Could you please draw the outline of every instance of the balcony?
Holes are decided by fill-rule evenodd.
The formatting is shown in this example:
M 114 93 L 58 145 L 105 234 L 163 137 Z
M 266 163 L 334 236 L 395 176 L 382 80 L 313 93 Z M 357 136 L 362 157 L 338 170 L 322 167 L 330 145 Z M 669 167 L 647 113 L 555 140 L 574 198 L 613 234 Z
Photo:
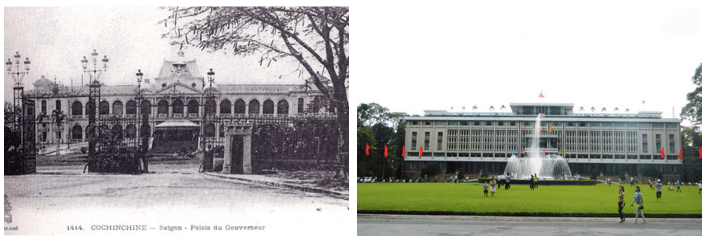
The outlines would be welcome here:
M 180 114 L 173 114 L 173 118 L 182 118 L 183 114 L 179 113 Z
M 162 118 L 167 118 L 168 116 L 168 114 L 161 113 L 157 115 L 159 116 L 157 117 Z

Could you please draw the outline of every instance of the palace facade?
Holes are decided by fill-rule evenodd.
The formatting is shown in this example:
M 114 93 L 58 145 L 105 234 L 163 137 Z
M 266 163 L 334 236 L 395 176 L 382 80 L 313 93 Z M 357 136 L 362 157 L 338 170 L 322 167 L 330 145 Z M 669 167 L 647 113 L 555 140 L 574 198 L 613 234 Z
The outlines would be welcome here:
M 407 151 L 405 158 L 405 177 L 413 178 L 418 176 L 425 163 L 440 162 L 442 173 L 454 173 L 459 170 L 471 174 L 480 172 L 502 174 L 510 157 L 530 150 L 531 138 L 534 131 L 539 131 L 540 149 L 533 149 L 549 154 L 560 155 L 566 159 L 573 173 L 587 176 L 595 170 L 607 175 L 641 175 L 646 166 L 656 166 L 665 176 L 677 176 L 678 169 L 682 163 L 678 156 L 681 147 L 680 128 L 680 118 L 662 118 L 661 112 L 643 111 L 636 113 L 594 113 L 574 112 L 574 103 L 510 103 L 511 112 L 451 112 L 444 110 L 425 110 L 425 115 L 407 117 L 403 120 L 406 126 L 405 147 Z M 665 158 L 660 157 L 664 148 Z

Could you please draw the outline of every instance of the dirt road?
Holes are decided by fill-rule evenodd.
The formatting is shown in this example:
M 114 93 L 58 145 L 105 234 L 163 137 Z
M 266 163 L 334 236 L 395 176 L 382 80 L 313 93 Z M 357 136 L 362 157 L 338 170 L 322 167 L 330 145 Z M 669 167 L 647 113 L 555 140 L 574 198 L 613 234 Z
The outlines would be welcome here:
M 16 234 L 97 234 L 108 233 L 118 235 L 126 235 L 137 232 L 158 233 L 206 234 L 220 232 L 235 232 L 232 227 L 250 226 L 264 229 L 246 232 L 270 232 L 299 234 L 331 232 L 344 234 L 349 231 L 345 221 L 348 214 L 348 201 L 321 195 L 280 188 L 221 180 L 197 173 L 197 165 L 151 165 L 150 170 L 156 173 L 138 175 L 52 174 L 41 174 L 4 177 L 4 189 L 11 207 L 12 223 L 5 223 L 5 235 Z M 111 228 L 125 228 L 129 225 L 144 225 L 147 230 L 105 230 L 106 225 L 116 225 Z M 65 173 L 81 172 L 63 167 L 55 170 Z M 52 172 L 52 167 L 39 168 L 38 172 Z M 80 226 L 83 230 L 71 230 L 72 226 Z M 18 227 L 8 232 L 8 227 Z M 173 226 L 174 229 L 159 229 Z M 223 231 L 216 230 L 219 225 Z

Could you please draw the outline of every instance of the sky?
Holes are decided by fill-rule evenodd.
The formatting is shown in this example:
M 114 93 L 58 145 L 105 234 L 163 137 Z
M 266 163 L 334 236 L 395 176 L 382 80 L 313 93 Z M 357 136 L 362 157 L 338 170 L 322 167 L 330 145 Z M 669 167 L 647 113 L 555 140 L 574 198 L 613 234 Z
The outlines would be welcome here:
M 678 1 L 667 4 L 653 4 L 649 2 L 617 2 L 588 1 L 584 4 L 564 1 L 503 1 L 498 4 L 475 2 L 461 6 L 436 5 L 430 6 L 385 6 L 363 11 L 365 16 L 377 16 L 359 26 L 354 17 L 351 30 L 365 30 L 364 38 L 352 38 L 352 89 L 351 98 L 355 98 L 355 104 L 375 102 L 395 112 L 423 115 L 425 109 L 460 110 L 470 111 L 475 104 L 479 111 L 488 111 L 491 104 L 497 112 L 501 105 L 508 106 L 510 102 L 551 102 L 574 103 L 575 109 L 596 107 L 596 113 L 604 106 L 611 113 L 616 106 L 623 113 L 627 107 L 632 114 L 638 111 L 662 111 L 665 118 L 671 118 L 673 106 L 678 118 L 681 108 L 687 103 L 686 94 L 696 88 L 690 80 L 702 60 L 704 52 L 704 3 Z M 360 54 L 359 46 L 374 48 Z M 386 15 L 391 11 L 404 14 Z M 359 10 L 352 7 L 353 14 Z M 539 98 L 541 92 L 546 98 Z
M 168 32 L 169 28 L 157 23 L 169 15 L 168 11 L 157 7 L 104 7 L 4 7 L 4 63 L 9 57 L 15 63 L 14 55 L 16 51 L 22 56 L 20 64 L 28 57 L 31 62 L 30 72 L 22 81 L 26 89 L 32 89 L 34 82 L 43 76 L 66 85 L 80 85 L 83 73 L 81 61 L 85 55 L 89 60 L 94 48 L 98 52 L 100 61 L 105 54 L 109 60 L 107 72 L 103 73 L 101 81 L 108 85 L 129 84 L 136 84 L 136 74 L 139 68 L 147 79 L 156 78 L 165 58 L 175 57 L 179 46 L 171 46 L 168 39 L 161 39 L 162 34 Z M 260 83 L 273 84 L 292 83 L 303 84 L 306 77 L 298 77 L 299 73 L 294 71 L 297 67 L 296 63 L 289 60 L 274 62 L 268 67 L 259 65 L 259 56 L 242 57 L 222 51 L 210 53 L 197 48 L 185 46 L 183 49 L 187 58 L 195 58 L 203 77 L 210 68 L 214 69 L 216 83 Z M 5 73 L 5 101 L 12 101 L 13 78 Z M 84 83 L 88 82 L 88 76 L 84 76 Z

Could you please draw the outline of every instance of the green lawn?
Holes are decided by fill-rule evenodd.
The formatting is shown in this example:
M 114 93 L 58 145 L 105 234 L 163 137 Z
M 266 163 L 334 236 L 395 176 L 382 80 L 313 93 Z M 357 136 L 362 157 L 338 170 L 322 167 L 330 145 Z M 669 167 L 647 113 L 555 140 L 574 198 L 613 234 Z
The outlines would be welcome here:
M 397 213 L 420 214 L 506 214 L 577 216 L 617 216 L 618 185 L 576 186 L 541 186 L 533 191 L 526 185 L 515 185 L 509 190 L 500 187 L 493 197 L 484 197 L 482 185 L 474 183 L 357 183 L 357 212 L 362 213 Z M 654 215 L 665 216 L 700 216 L 702 211 L 702 199 L 697 186 L 682 186 L 683 194 L 668 190 L 668 186 L 663 186 L 663 190 L 661 203 L 657 203 L 655 190 L 650 189 L 648 185 L 640 185 L 645 205 L 644 212 L 646 216 Z M 634 188 L 629 185 L 624 185 L 626 192 L 626 206 L 623 211 L 627 216 L 634 215 L 635 208 L 629 206 L 633 198 Z

